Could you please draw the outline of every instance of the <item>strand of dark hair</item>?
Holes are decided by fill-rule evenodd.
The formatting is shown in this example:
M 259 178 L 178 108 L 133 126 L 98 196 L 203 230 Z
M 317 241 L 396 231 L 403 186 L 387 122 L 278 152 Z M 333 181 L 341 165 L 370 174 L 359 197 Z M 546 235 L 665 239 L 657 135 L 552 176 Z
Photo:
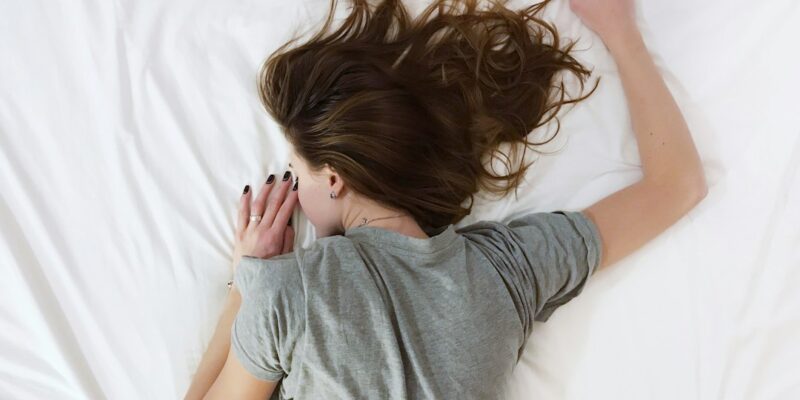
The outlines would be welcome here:
M 476 191 L 484 190 L 504 196 L 517 187 L 531 163 L 525 163 L 525 153 L 551 141 L 560 130 L 558 115 L 561 107 L 588 98 L 598 86 L 582 96 L 568 98 L 561 73 L 572 73 L 584 92 L 584 82 L 592 73 L 571 55 L 575 41 L 563 41 L 554 26 L 539 16 L 549 0 L 512 12 L 503 1 L 490 1 L 490 6 L 480 10 L 475 0 L 436 0 L 412 20 L 401 0 L 384 0 L 373 6 L 367 0 L 351 0 L 351 11 L 339 27 L 331 32 L 337 0 L 331 0 L 329 12 L 321 29 L 301 44 L 291 47 L 301 37 L 295 37 L 273 52 L 263 64 L 258 77 L 259 96 L 270 115 L 278 122 L 299 155 L 315 170 L 327 165 L 337 171 L 350 189 L 392 208 L 409 211 L 422 227 L 435 227 L 458 222 L 471 211 Z M 531 132 L 555 120 L 556 127 L 551 137 L 541 142 L 530 141 Z M 495 174 L 484 163 L 484 157 L 501 159 L 507 173 Z M 502 143 L 510 143 L 511 155 L 498 151 Z M 520 167 L 510 168 L 515 159 Z

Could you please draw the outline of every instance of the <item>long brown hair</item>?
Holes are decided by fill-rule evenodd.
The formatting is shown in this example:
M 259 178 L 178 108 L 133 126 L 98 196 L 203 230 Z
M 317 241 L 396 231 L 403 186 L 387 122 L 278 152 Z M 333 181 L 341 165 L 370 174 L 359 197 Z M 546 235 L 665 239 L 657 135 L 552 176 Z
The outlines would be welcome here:
M 570 54 L 575 41 L 563 44 L 554 26 L 541 18 L 540 11 L 551 0 L 546 0 L 515 12 L 505 7 L 506 1 L 493 1 L 488 9 L 479 10 L 475 0 L 436 0 L 412 20 L 401 0 L 384 0 L 373 6 L 366 0 L 351 0 L 352 9 L 338 29 L 329 33 L 338 1 L 332 0 L 324 25 L 312 38 L 290 49 L 297 36 L 273 52 L 263 64 L 258 77 L 259 97 L 297 152 L 315 172 L 326 164 L 340 174 L 350 190 L 392 208 L 408 211 L 424 229 L 455 223 L 471 212 L 475 193 L 481 189 L 504 196 L 518 185 L 530 164 L 524 164 L 525 149 L 548 143 L 558 132 L 558 126 L 551 138 L 541 142 L 528 141 L 528 133 L 554 119 L 561 106 L 582 100 L 593 93 L 597 85 L 583 97 L 567 98 L 564 81 L 555 79 L 560 71 L 575 74 L 582 90 L 591 73 Z M 502 156 L 508 173 L 495 175 L 483 164 L 483 157 Z M 524 145 L 519 169 L 513 171 L 507 161 L 516 158 L 519 143 Z M 512 157 L 499 151 L 498 144 L 510 142 Z

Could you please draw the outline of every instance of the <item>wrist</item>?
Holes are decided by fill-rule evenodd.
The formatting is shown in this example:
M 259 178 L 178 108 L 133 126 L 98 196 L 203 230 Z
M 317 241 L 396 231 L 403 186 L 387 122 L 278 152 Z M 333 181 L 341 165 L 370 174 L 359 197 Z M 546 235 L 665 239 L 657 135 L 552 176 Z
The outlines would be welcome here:
M 240 262 L 242 257 L 239 255 L 234 255 L 234 256 L 231 261 L 230 267 L 231 271 L 235 273 L 236 268 Z
M 226 303 L 228 307 L 238 308 L 241 302 L 241 294 L 237 287 L 234 285 L 228 293 L 226 299 Z
M 623 57 L 646 49 L 646 46 L 639 30 L 634 26 L 625 29 L 620 29 L 615 35 L 608 38 L 609 39 L 604 38 L 604 42 L 614 58 Z

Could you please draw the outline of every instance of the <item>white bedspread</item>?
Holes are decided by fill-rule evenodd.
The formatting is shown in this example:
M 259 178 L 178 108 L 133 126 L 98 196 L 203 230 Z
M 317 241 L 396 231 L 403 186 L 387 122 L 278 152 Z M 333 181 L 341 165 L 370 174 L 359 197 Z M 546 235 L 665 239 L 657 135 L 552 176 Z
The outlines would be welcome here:
M 0 2 L 0 280 L 0 399 L 175 399 L 183 397 L 216 324 L 226 291 L 237 201 L 245 183 L 258 186 L 268 173 L 282 173 L 287 160 L 284 139 L 256 100 L 255 71 L 263 58 L 291 35 L 293 27 L 319 22 L 328 1 L 77 1 L 7 0 Z M 703 159 L 710 189 L 708 197 L 687 216 L 640 250 L 594 277 L 581 296 L 561 308 L 546 324 L 538 323 L 514 374 L 510 399 L 800 399 L 800 54 L 800 4 L 794 0 L 639 1 L 640 21 L 646 40 L 685 115 Z M 600 41 L 581 25 L 563 0 L 546 10 L 567 37 L 582 37 L 579 56 L 603 77 L 597 94 L 564 115 L 562 131 L 549 149 L 564 148 L 558 155 L 540 158 L 518 198 L 479 202 L 473 215 L 458 226 L 480 219 L 506 220 L 523 212 L 583 208 L 641 178 L 639 157 L 616 67 Z M 298 245 L 307 246 L 313 240 L 313 229 L 299 211 Z

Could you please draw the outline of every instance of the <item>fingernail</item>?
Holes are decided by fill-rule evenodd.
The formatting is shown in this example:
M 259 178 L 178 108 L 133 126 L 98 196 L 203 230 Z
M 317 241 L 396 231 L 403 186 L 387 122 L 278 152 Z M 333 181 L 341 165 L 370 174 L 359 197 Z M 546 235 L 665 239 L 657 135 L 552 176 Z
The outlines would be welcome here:
M 250 187 L 249 184 L 245 186 L 243 192 L 243 194 L 247 194 L 249 190 Z
M 266 182 L 267 184 L 271 184 L 274 180 L 275 178 L 274 174 L 270 174 Z
M 287 170 L 283 176 L 282 181 L 287 181 L 289 178 L 291 174 L 290 171 Z
M 299 179 L 296 179 L 294 184 L 292 188 L 293 191 L 296 191 L 298 187 Z

